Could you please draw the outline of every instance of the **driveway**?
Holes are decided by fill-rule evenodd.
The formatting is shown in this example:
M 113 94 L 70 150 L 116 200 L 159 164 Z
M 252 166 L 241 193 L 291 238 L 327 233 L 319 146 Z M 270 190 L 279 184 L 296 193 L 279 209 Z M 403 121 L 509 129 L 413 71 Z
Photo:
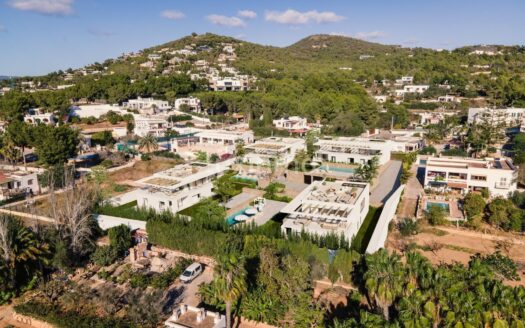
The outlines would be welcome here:
M 187 284 L 180 282 L 176 285 L 184 287 L 181 299 L 181 304 L 185 304 L 197 307 L 201 302 L 200 296 L 198 294 L 199 290 L 199 286 L 203 283 L 210 283 L 213 279 L 213 268 L 206 266 L 202 274 L 195 278 L 191 283 Z
M 370 204 L 375 207 L 383 206 L 382 205 L 388 198 L 400 185 L 400 179 L 402 163 L 401 161 L 396 161 L 390 160 L 384 167 L 379 174 L 376 184 L 372 187 L 370 198 Z

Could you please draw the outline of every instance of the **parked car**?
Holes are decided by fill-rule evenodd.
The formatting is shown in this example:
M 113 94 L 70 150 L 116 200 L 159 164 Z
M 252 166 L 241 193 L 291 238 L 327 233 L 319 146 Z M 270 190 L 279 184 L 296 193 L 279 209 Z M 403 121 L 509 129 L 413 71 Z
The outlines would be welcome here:
M 195 262 L 186 268 L 184 272 L 180 275 L 179 279 L 183 282 L 185 283 L 189 283 L 202 273 L 203 269 L 202 265 L 199 263 Z

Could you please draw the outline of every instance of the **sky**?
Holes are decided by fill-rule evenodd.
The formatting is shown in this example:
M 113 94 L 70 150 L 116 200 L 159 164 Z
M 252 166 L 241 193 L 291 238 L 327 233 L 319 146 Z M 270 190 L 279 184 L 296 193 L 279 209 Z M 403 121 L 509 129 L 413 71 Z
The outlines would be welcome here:
M 212 32 L 266 45 L 287 46 L 309 35 L 322 33 L 344 35 L 386 44 L 398 44 L 406 47 L 453 48 L 466 45 L 485 44 L 525 45 L 525 0 L 276 0 L 53 0 L 0 0 L 0 75 L 41 75 L 61 69 L 76 68 L 98 61 L 116 57 L 125 52 L 134 51 L 168 42 L 193 33 Z

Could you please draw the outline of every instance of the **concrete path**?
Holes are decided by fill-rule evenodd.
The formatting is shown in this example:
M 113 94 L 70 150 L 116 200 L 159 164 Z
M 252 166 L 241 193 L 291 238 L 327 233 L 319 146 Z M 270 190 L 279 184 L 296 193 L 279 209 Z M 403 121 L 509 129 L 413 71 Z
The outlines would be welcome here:
M 398 217 L 416 217 L 417 198 L 424 193 L 423 187 L 418 178 L 419 173 L 422 169 L 419 168 L 419 163 L 415 161 L 412 165 L 410 172 L 411 176 L 407 182 L 401 202 L 398 213 Z
M 257 225 L 259 226 L 264 224 L 269 221 L 284 208 L 287 204 L 288 203 L 270 200 L 266 200 L 266 204 L 264 207 L 262 212 L 257 215 L 256 216 L 254 220 Z
M 370 198 L 370 205 L 377 207 L 381 206 L 386 199 L 400 186 L 400 180 L 401 168 L 402 164 L 401 161 L 389 161 L 381 171 L 374 186 L 372 188 Z

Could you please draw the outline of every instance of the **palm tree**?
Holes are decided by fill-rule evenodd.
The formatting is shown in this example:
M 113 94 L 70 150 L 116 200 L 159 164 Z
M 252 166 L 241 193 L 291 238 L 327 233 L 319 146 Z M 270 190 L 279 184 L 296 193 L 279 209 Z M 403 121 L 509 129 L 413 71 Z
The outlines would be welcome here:
M 19 221 L 11 216 L 2 215 L 0 218 L 0 250 L 1 264 L 6 270 L 8 285 L 7 287 L 14 290 L 18 287 L 19 280 L 17 279 L 20 272 L 26 272 L 30 278 L 32 272 L 36 270 L 43 263 L 47 263 L 47 256 L 49 253 L 47 244 L 42 244 L 38 241 L 33 233 L 22 225 Z M 22 271 L 19 269 L 25 269 Z
M 156 138 L 152 135 L 147 135 L 139 139 L 139 148 L 141 151 L 145 151 L 148 153 L 158 150 L 158 144 Z
M 376 306 L 382 309 L 384 320 L 389 321 L 390 307 L 396 299 L 402 293 L 404 285 L 404 275 L 398 254 L 389 255 L 386 250 L 382 249 L 373 255 L 369 255 L 364 259 L 366 260 L 367 270 L 364 276 L 365 280 L 365 286 L 368 291 L 370 299 L 374 299 Z
M 246 278 L 246 272 L 243 259 L 231 254 L 220 258 L 214 269 L 215 273 L 215 278 L 211 285 L 213 291 L 214 297 L 221 300 L 225 303 L 226 315 L 226 328 L 232 328 L 232 322 L 231 317 L 232 305 L 247 291 Z

